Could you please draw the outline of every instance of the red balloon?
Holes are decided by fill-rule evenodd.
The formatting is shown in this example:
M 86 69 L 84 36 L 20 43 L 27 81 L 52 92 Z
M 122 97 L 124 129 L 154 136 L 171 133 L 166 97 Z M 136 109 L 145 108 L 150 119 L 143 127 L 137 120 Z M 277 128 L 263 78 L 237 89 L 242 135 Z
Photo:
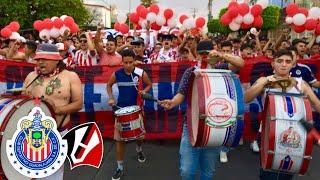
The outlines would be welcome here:
M 10 28 L 6 27 L 2 29 L 0 33 L 2 34 L 0 35 L 6 38 L 9 38 L 11 36 L 12 32 L 12 30 Z
M 256 16 L 258 17 L 255 17 L 252 25 L 255 27 L 260 28 L 262 27 L 263 23 L 263 18 L 260 16 Z
M 249 13 L 249 11 L 250 9 L 248 4 L 246 3 L 241 3 L 239 6 L 239 14 L 241 14 L 243 16 L 248 13 Z
M 137 6 L 136 10 L 137 14 L 141 9 L 146 9 L 144 5 L 139 5 L 140 6 Z
M 64 19 L 64 23 L 67 27 L 71 28 L 73 25 L 75 23 L 73 18 L 69 16 L 68 16 Z
M 136 30 L 141 30 L 143 28 L 138 24 L 137 23 Z
M 241 28 L 243 29 L 247 29 L 251 28 L 251 24 L 249 24 L 241 23 Z
M 119 29 L 122 34 L 125 34 L 129 32 L 129 28 L 127 24 L 120 24 L 120 25 Z
M 197 28 L 202 28 L 205 24 L 205 19 L 203 17 L 199 17 L 197 18 L 195 23 Z
M 225 14 L 221 16 L 220 22 L 224 25 L 226 26 L 230 24 L 232 20 L 232 18 L 229 18 L 231 17 L 227 14 L 229 13 L 225 13 Z
M 304 14 L 307 18 L 308 16 L 308 9 L 306 8 L 299 8 L 298 12 Z
M 255 17 L 261 15 L 261 14 L 263 10 L 262 6 L 257 4 L 256 4 L 252 6 L 251 10 L 251 14 Z
M 316 29 L 317 28 L 317 24 L 318 24 L 317 20 L 313 19 L 307 19 L 306 24 L 305 22 L 305 26 L 306 30 L 307 30 L 311 31 Z
M 183 23 L 187 18 L 188 20 L 188 16 L 186 15 L 181 15 L 179 19 L 179 21 L 182 25 Z
M 139 20 L 139 15 L 136 13 L 132 13 L 129 15 L 129 19 L 132 23 L 137 24 L 138 24 Z
M 43 21 L 43 25 L 44 29 L 49 29 L 49 31 L 52 27 L 53 29 L 53 21 L 52 23 L 51 19 L 46 19 Z
M 53 22 L 54 27 L 58 28 L 59 30 L 63 25 L 64 23 L 63 22 L 60 18 L 56 18 Z
M 150 4 L 149 11 L 150 12 L 154 12 L 156 14 L 160 13 L 159 12 L 159 8 L 157 4 L 152 4 L 151 6 Z
M 200 32 L 201 31 L 197 28 L 192 28 L 191 30 L 191 34 L 194 36 L 198 35 Z
M 119 31 L 120 27 L 120 23 L 116 22 L 114 25 L 114 29 L 117 31 Z
M 20 24 L 18 22 L 14 21 L 12 22 L 8 25 L 8 29 L 9 27 L 12 31 L 13 32 L 17 32 L 20 28 Z
M 137 13 L 141 18 L 145 19 L 148 13 L 148 9 L 143 6 L 143 7 L 138 10 L 140 11 L 137 11 Z
M 286 12 L 288 16 L 292 17 L 299 12 L 299 8 L 297 4 L 293 3 L 289 3 L 287 7 L 286 8 Z
M 230 2 L 228 6 L 228 9 L 232 7 L 234 7 L 238 8 L 239 4 L 238 3 L 233 1 L 234 2 Z
M 79 29 L 78 25 L 74 23 L 70 28 L 70 31 L 71 33 L 75 33 L 79 31 Z
M 318 24 L 316 28 L 315 33 L 318 35 L 320 35 L 320 24 Z
M 157 23 L 156 25 L 156 22 L 155 22 L 151 24 L 151 29 L 158 31 L 161 29 L 161 25 L 160 27 Z
M 166 19 L 170 19 L 173 15 L 173 10 L 169 8 L 167 10 L 166 8 L 164 12 L 164 16 Z
M 33 24 L 34 29 L 38 30 L 36 31 L 42 31 L 40 30 L 44 29 L 43 22 L 40 20 L 36 20 Z
M 237 7 L 233 6 L 229 8 L 227 12 L 232 19 L 238 16 L 239 12 L 239 9 Z
M 305 26 L 304 25 L 300 26 L 293 25 L 293 28 L 296 33 L 301 33 L 305 31 Z

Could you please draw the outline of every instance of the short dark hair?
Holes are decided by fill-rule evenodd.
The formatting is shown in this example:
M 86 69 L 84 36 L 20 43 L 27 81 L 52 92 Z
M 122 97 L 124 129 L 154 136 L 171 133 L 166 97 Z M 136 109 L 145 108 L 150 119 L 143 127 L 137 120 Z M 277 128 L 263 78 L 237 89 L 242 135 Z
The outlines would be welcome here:
M 292 41 L 292 45 L 295 46 L 299 43 L 303 43 L 306 44 L 306 42 L 304 40 L 300 39 L 295 39 Z
M 37 47 L 37 43 L 36 42 L 32 40 L 28 40 L 26 43 L 26 46 L 34 52 L 36 51 Z
M 122 57 L 122 58 L 127 57 L 133 57 L 131 58 L 135 59 L 135 54 L 133 50 L 129 49 L 123 49 L 125 50 L 121 51 L 121 53 L 120 53 Z
M 107 42 L 114 42 L 115 44 L 116 46 L 117 44 L 117 43 L 116 39 L 112 38 L 107 38 Z
M 231 41 L 234 43 L 241 43 L 241 40 L 238 38 L 236 38 Z
M 81 34 L 79 38 L 79 39 L 84 38 L 86 39 L 86 35 L 85 34 Z
M 230 46 L 231 48 L 232 46 L 232 42 L 228 40 L 221 42 L 221 48 Z
M 241 45 L 240 50 L 240 51 L 244 51 L 242 50 L 249 48 L 253 49 L 253 45 L 250 43 L 245 43 Z
M 293 55 L 291 51 L 289 50 L 283 49 L 281 49 L 275 53 L 274 58 L 278 58 L 284 55 L 291 57 L 291 59 L 293 59 Z

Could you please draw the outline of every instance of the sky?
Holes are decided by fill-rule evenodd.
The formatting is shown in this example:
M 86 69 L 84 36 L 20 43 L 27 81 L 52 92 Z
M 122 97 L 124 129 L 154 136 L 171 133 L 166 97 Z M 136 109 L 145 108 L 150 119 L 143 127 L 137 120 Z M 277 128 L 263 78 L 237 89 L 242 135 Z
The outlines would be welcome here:
M 178 15 L 182 14 L 191 15 L 193 14 L 193 8 L 195 8 L 196 12 L 196 16 L 198 16 L 207 17 L 208 13 L 207 7 L 208 1 L 209 0 L 158 0 L 160 7 L 166 8 L 169 7 L 173 9 Z M 116 5 L 119 13 L 125 13 L 129 12 L 130 0 L 104 0 L 108 3 L 110 3 Z M 218 14 L 221 8 L 226 7 L 229 2 L 229 0 L 213 0 L 213 3 L 212 12 L 214 16 Z M 140 0 L 131 0 L 131 12 L 135 11 L 135 8 L 140 4 Z

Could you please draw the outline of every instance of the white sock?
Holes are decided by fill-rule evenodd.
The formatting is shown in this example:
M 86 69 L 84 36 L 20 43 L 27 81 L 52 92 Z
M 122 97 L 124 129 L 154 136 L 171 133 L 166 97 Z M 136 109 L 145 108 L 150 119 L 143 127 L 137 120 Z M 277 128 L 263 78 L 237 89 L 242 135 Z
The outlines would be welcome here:
M 117 167 L 118 165 L 117 169 L 123 170 L 123 161 L 117 161 Z
M 142 146 L 140 146 L 136 145 L 136 150 L 137 152 L 141 152 L 142 150 Z

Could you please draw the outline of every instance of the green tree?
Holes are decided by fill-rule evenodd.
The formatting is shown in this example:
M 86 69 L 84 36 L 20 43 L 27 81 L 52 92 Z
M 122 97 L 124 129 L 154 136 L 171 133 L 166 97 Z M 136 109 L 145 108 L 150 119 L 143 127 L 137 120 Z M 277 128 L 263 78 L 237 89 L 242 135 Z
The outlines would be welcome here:
M 149 7 L 151 4 L 156 3 L 157 3 L 157 0 L 140 0 L 140 3 L 146 7 Z
M 67 15 L 73 17 L 76 23 L 80 26 L 84 24 L 88 20 L 89 16 L 89 12 L 84 6 L 81 0 L 18 0 L 20 1 L 14 0 L 2 0 L 0 8 L 0 26 L 4 26 L 8 24 L 12 21 L 17 21 L 20 23 L 21 29 L 33 28 L 33 22 L 36 20 L 41 20 L 55 16 L 59 17 L 62 15 Z

